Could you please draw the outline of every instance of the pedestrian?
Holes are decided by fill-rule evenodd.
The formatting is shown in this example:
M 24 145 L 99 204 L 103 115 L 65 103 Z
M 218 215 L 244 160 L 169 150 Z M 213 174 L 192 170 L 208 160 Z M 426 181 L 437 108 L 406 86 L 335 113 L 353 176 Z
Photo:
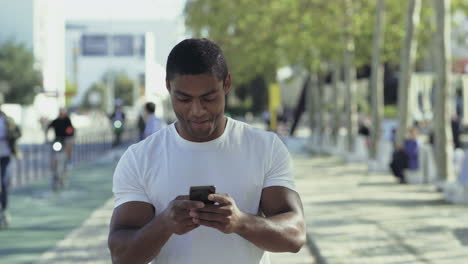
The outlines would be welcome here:
M 143 134 L 143 138 L 145 138 L 158 131 L 162 128 L 166 126 L 165 122 L 155 116 L 156 105 L 151 102 L 147 102 L 149 103 L 146 103 L 144 108 L 145 116 L 145 128 Z
M 8 198 L 10 179 L 8 171 L 8 167 L 10 163 L 11 157 L 19 157 L 19 150 L 17 146 L 17 141 L 21 136 L 21 132 L 19 127 L 15 123 L 13 119 L 0 110 L 0 166 L 1 188 L 0 202 L 1 206 L 0 215 L 0 229 L 7 228 L 9 224 L 9 216 L 7 212 L 8 206 Z M 1 97 L 0 101 L 2 101 L 3 97 Z
M 403 184 L 407 183 L 405 175 L 405 170 L 410 170 L 414 171 L 419 169 L 419 144 L 417 139 L 418 133 L 418 127 L 413 127 L 409 129 L 407 138 L 404 141 L 403 146 L 399 145 L 395 140 L 394 145 L 395 149 L 392 155 L 392 160 L 390 164 L 390 168 L 394 176 L 398 178 L 399 183 Z
M 145 118 L 146 112 L 143 108 L 138 115 L 137 128 L 138 126 L 139 135 L 139 139 L 140 141 L 144 139 L 144 132 L 146 125 Z
M 451 128 L 453 140 L 453 144 L 455 149 L 461 149 L 462 147 L 462 145 L 460 139 L 461 127 L 461 123 L 459 118 L 457 115 L 453 115 L 451 121 Z
M 115 197 L 115 206 L 111 222 L 108 242 L 112 258 L 115 263 L 142 263 L 171 264 L 190 263 L 194 264 L 217 263 L 270 263 L 267 251 L 280 252 L 298 252 L 305 242 L 305 226 L 302 205 L 299 195 L 295 190 L 290 156 L 287 149 L 275 134 L 254 128 L 245 123 L 224 116 L 225 98 L 231 87 L 231 77 L 223 54 L 219 46 L 207 39 L 186 39 L 175 46 L 168 56 L 166 70 L 166 86 L 169 92 L 177 121 L 142 141 L 129 147 L 120 160 L 114 173 L 113 190 Z M 202 185 L 209 185 L 203 202 L 189 199 L 189 188 Z
M 125 120 L 126 117 L 124 112 L 122 108 L 123 106 L 123 101 L 120 99 L 116 99 L 115 102 L 115 109 L 114 111 L 109 117 L 112 124 L 114 135 L 114 139 L 112 145 L 112 147 L 117 147 L 121 142 L 122 135 L 124 130 Z

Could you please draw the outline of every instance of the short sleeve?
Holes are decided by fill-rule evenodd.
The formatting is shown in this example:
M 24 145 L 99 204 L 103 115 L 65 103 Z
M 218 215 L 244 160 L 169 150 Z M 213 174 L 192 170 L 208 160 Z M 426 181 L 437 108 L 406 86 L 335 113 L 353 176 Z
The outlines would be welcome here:
M 275 135 L 273 139 L 273 142 L 271 150 L 270 162 L 267 163 L 269 167 L 265 176 L 264 184 L 263 188 L 274 186 L 279 186 L 286 187 L 292 190 L 295 190 L 295 186 L 294 182 L 292 160 L 288 150 L 281 140 Z
M 114 173 L 113 180 L 113 191 L 115 199 L 115 208 L 127 202 L 133 201 L 137 201 L 151 203 L 146 193 L 144 188 L 144 184 L 142 184 L 142 176 L 138 168 L 134 152 L 133 152 L 131 146 L 123 155 L 118 163 Z

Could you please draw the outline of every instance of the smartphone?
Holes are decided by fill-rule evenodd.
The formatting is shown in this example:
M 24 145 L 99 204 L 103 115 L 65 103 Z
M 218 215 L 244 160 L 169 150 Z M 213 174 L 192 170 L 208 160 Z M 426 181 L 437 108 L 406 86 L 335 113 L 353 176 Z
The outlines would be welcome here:
M 209 186 L 194 186 L 190 187 L 189 199 L 192 200 L 205 202 L 203 203 L 208 204 L 214 204 L 214 202 L 207 199 L 209 194 L 214 194 L 216 190 L 215 186 L 211 185 Z

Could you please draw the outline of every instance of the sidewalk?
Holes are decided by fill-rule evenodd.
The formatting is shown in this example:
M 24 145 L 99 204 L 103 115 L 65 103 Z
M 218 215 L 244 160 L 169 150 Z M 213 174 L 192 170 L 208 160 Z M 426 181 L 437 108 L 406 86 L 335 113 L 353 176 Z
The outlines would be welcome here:
M 108 226 L 113 207 L 113 199 L 109 199 L 102 207 L 97 210 L 84 222 L 82 226 L 76 229 L 54 247 L 42 255 L 37 263 L 38 264 L 61 263 L 59 264 L 88 263 L 99 264 L 110 263 L 110 254 L 107 245 Z M 286 253 L 275 253 L 271 254 L 271 264 L 314 264 L 313 259 L 305 246 L 298 254 Z
M 307 218 L 308 232 L 313 241 L 309 244 L 318 248 L 315 254 L 320 259 L 319 263 L 342 264 L 357 264 L 400 263 L 459 264 L 468 263 L 468 206 L 452 205 L 444 202 L 441 193 L 436 192 L 434 187 L 429 185 L 398 185 L 389 174 L 368 174 L 365 164 L 346 164 L 334 157 L 295 157 L 297 181 L 302 197 Z
M 82 225 L 78 227 L 67 235 L 63 240 L 57 241 L 56 245 L 41 255 L 38 259 L 37 264 L 59 263 L 63 264 L 80 263 L 90 263 L 97 264 L 110 263 L 110 255 L 107 246 L 107 238 L 109 227 L 109 222 L 113 208 L 113 199 L 110 198 L 100 207 L 93 212 Z M 272 264 L 315 264 L 314 259 L 305 245 L 300 252 L 296 254 L 288 253 L 273 253 L 270 255 Z
M 111 188 L 112 180 L 112 174 L 115 164 L 114 157 L 107 157 L 98 161 L 77 166 L 71 170 L 69 174 L 70 186 L 65 190 L 56 193 L 50 190 L 50 177 L 16 189 L 9 196 L 11 220 L 9 228 L 0 232 L 0 264 L 33 263 L 45 252 L 55 245 L 88 218 L 90 214 L 112 196 Z
M 283 253 L 271 255 L 272 264 L 311 264 L 315 263 L 344 264 L 377 264 L 381 263 L 436 264 L 468 264 L 468 206 L 452 205 L 443 201 L 442 194 L 436 192 L 434 186 L 424 185 L 400 185 L 388 174 L 368 174 L 365 164 L 347 164 L 334 157 L 312 157 L 299 154 L 300 142 L 292 142 L 289 146 L 293 154 L 297 188 L 302 197 L 308 228 L 309 245 L 296 254 Z M 111 263 L 107 246 L 108 225 L 113 205 L 110 190 L 111 175 L 114 163 L 110 161 L 97 166 L 78 169 L 83 180 L 93 184 L 94 193 L 86 193 L 86 199 L 81 198 L 78 207 L 69 202 L 52 204 L 36 198 L 23 202 L 25 209 L 27 204 L 32 211 L 18 215 L 12 212 L 13 218 L 30 217 L 35 224 L 15 226 L 8 234 L 0 231 L 0 263 L 32 263 L 31 258 L 41 264 L 50 263 Z M 68 217 L 60 221 L 51 221 L 63 208 L 67 208 Z M 90 200 L 95 201 L 88 206 L 83 206 L 81 202 Z M 40 220 L 34 215 L 42 211 Z M 315 254 L 317 261 L 312 257 L 310 251 Z M 72 188 L 76 194 L 80 188 Z M 13 254 L 5 257 L 5 252 Z M 59 223 L 67 224 L 62 228 Z M 12 240 L 13 235 L 18 236 Z

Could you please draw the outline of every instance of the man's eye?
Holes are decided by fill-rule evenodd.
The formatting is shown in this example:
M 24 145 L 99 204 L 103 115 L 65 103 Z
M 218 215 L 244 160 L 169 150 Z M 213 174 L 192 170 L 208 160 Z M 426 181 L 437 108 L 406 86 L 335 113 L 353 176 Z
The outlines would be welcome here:
M 205 97 L 204 100 L 208 102 L 210 102 L 216 100 L 216 96 L 212 96 L 214 97 Z
M 178 98 L 176 99 L 180 102 L 188 102 L 191 100 L 189 99 L 184 99 Z

